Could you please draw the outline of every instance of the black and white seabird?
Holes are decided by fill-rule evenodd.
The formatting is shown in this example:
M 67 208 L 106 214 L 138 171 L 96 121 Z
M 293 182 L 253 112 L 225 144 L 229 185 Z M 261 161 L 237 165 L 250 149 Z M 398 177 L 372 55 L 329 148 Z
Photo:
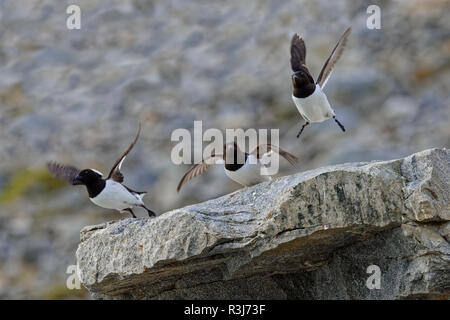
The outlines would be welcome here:
M 114 164 L 107 178 L 103 180 L 103 174 L 95 169 L 88 169 L 80 170 L 73 166 L 62 165 L 54 162 L 47 163 L 49 171 L 54 177 L 67 182 L 73 185 L 85 185 L 87 189 L 90 200 L 95 204 L 101 207 L 109 209 L 115 209 L 122 213 L 129 212 L 135 219 L 136 217 L 132 209 L 134 207 L 141 207 L 145 209 L 150 217 L 156 216 L 154 212 L 146 207 L 142 199 L 146 192 L 139 192 L 131 189 L 123 184 L 124 177 L 120 169 L 125 158 L 134 146 L 138 139 L 140 134 L 141 127 L 140 124 L 136 137 L 127 149 Z
M 261 161 L 263 157 L 267 155 L 271 152 L 275 152 L 283 157 L 293 165 L 298 161 L 298 158 L 294 155 L 274 145 L 268 144 L 262 144 L 250 153 L 242 152 L 235 142 L 224 145 L 222 153 L 213 154 L 199 163 L 194 165 L 191 169 L 186 172 L 178 184 L 177 190 L 178 192 L 186 182 L 202 174 L 212 165 L 219 161 L 224 162 L 224 171 L 229 178 L 246 187 L 265 181 L 270 180 L 270 175 L 261 175 L 261 170 L 264 165 Z
M 306 126 L 311 123 L 318 122 L 322 122 L 328 119 L 333 118 L 342 130 L 345 132 L 345 128 L 336 118 L 335 112 L 331 107 L 323 90 L 329 78 L 336 63 L 342 54 L 344 50 L 348 37 L 351 31 L 349 26 L 343 34 L 334 48 L 330 56 L 326 61 L 315 83 L 309 71 L 306 66 L 306 49 L 304 41 L 296 33 L 293 37 L 291 43 L 291 66 L 293 73 L 292 77 L 293 91 L 292 98 L 299 112 L 306 122 L 301 128 L 296 138 L 298 138 Z

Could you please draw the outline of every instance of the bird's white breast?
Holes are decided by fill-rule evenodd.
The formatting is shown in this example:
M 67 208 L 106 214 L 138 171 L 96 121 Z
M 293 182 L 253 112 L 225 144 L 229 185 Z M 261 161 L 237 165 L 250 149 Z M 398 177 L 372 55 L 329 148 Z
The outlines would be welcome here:
M 316 88 L 314 92 L 309 96 L 305 98 L 298 98 L 292 95 L 292 98 L 298 110 L 304 119 L 309 122 L 322 122 L 336 115 L 331 107 L 326 96 L 323 92 L 318 84 L 316 84 Z
M 271 180 L 268 176 L 261 175 L 261 166 L 259 162 L 255 156 L 249 155 L 245 163 L 242 167 L 235 171 L 230 171 L 225 168 L 225 172 L 228 177 L 238 183 L 244 186 L 250 186 L 261 182 Z
M 121 184 L 112 180 L 106 180 L 106 184 L 104 189 L 95 197 L 89 199 L 98 206 L 110 209 L 115 209 L 120 211 L 124 209 L 128 208 L 142 204 L 140 197 L 131 193 Z

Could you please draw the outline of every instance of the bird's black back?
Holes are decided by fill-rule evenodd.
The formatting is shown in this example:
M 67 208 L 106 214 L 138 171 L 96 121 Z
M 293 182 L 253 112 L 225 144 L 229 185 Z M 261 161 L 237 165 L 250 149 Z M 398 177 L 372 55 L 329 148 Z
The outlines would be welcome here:
M 97 180 L 99 181 L 88 182 L 86 185 L 87 190 L 90 198 L 94 198 L 103 191 L 106 185 L 106 180 L 102 179 Z

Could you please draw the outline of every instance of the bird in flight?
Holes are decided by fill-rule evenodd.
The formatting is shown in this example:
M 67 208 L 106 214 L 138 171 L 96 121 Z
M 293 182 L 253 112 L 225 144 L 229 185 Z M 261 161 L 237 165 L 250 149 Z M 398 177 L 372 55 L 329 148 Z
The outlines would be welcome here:
M 132 149 L 139 138 L 141 127 L 139 123 L 139 128 L 135 138 L 126 150 L 114 164 L 107 177 L 103 180 L 103 174 L 97 170 L 93 169 L 88 169 L 80 170 L 74 166 L 64 165 L 54 162 L 47 163 L 48 169 L 52 176 L 56 178 L 74 185 L 85 185 L 90 199 L 95 204 L 104 208 L 117 210 L 122 213 L 129 212 L 135 219 L 136 217 L 132 209 L 134 207 L 141 207 L 145 209 L 150 217 L 157 215 L 154 212 L 146 207 L 142 199 L 146 193 L 133 190 L 123 184 L 124 177 L 121 171 L 121 167 L 124 160 L 128 154 Z
M 335 112 L 331 107 L 323 90 L 331 74 L 336 63 L 343 53 L 348 37 L 351 31 L 349 26 L 343 34 L 334 48 L 330 56 L 326 61 L 315 83 L 314 80 L 306 66 L 306 49 L 304 40 L 295 34 L 291 41 L 291 66 L 293 73 L 291 77 L 293 86 L 292 98 L 299 112 L 306 122 L 305 122 L 296 136 L 299 137 L 308 124 L 322 122 L 328 119 L 333 118 L 340 128 L 345 132 L 345 128 L 336 118 Z
M 261 162 L 262 158 L 271 152 L 275 152 L 283 157 L 293 165 L 298 161 L 298 158 L 294 155 L 272 144 L 264 144 L 258 145 L 256 149 L 249 153 L 241 151 L 236 142 L 223 145 L 223 152 L 214 154 L 200 162 L 194 165 L 191 169 L 186 172 L 178 184 L 177 191 L 179 191 L 184 184 L 190 180 L 202 174 L 212 165 L 219 161 L 224 162 L 225 163 L 224 170 L 228 177 L 238 183 L 246 187 L 265 181 L 271 180 L 269 176 L 261 174 L 261 167 L 265 165 Z

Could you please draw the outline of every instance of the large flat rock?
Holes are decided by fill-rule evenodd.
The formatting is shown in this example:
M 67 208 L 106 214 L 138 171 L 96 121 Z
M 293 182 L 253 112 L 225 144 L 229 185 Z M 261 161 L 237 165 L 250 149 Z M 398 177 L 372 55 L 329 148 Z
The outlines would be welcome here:
M 84 228 L 81 232 L 81 242 L 76 253 L 81 280 L 95 298 L 142 299 L 363 299 L 448 298 L 450 293 L 450 152 L 446 149 L 430 149 L 398 160 L 336 165 L 283 177 L 245 189 L 231 197 L 227 196 L 164 213 L 154 219 L 127 219 Z M 371 274 L 366 271 L 371 264 L 380 268 L 380 289 L 369 289 L 365 284 Z

